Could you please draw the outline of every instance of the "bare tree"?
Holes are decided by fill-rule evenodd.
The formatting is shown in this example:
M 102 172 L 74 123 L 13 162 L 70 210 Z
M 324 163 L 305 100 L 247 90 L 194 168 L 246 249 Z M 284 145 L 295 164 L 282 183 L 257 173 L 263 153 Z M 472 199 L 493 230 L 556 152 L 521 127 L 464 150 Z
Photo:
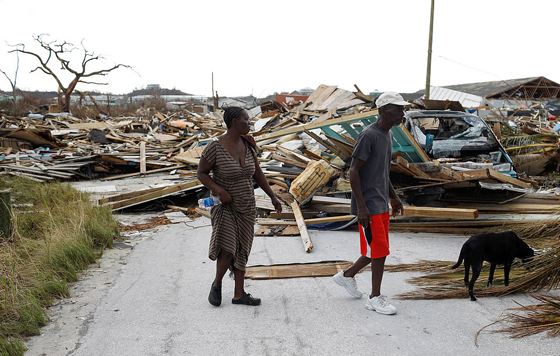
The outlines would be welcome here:
M 59 97 L 59 104 L 64 111 L 69 111 L 71 96 L 78 83 L 82 83 L 100 85 L 107 85 L 107 83 L 91 82 L 82 79 L 97 76 L 105 76 L 110 72 L 120 67 L 131 68 L 129 65 L 119 64 L 107 69 L 103 69 L 86 72 L 86 67 L 94 61 L 104 59 L 104 57 L 93 53 L 87 50 L 84 45 L 82 39 L 81 48 L 83 52 L 80 69 L 74 69 L 70 67 L 70 60 L 66 59 L 68 54 L 78 48 L 71 44 L 65 41 L 61 43 L 54 41 L 48 42 L 44 39 L 45 33 L 32 38 L 46 51 L 46 59 L 36 53 L 26 50 L 24 44 L 15 45 L 16 49 L 9 51 L 22 53 L 33 56 L 39 61 L 40 65 L 31 71 L 32 72 L 39 70 L 53 77 L 57 83 L 60 94 Z M 61 65 L 61 70 L 70 73 L 73 78 L 68 85 L 65 86 L 51 67 L 49 63 L 53 56 Z
M 17 55 L 17 61 L 16 68 L 14 76 L 14 80 L 11 79 L 6 72 L 0 69 L 0 71 L 7 79 L 10 83 L 10 84 L 12 91 L 12 112 L 15 113 L 17 112 L 18 103 L 17 102 L 17 77 L 19 69 L 19 52 Z

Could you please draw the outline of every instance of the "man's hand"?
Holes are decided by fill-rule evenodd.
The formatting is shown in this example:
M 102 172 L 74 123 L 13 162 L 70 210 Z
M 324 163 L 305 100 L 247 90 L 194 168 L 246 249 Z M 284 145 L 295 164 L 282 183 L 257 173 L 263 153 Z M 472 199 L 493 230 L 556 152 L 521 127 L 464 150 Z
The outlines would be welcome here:
M 398 198 L 393 198 L 391 199 L 392 215 L 393 217 L 404 214 L 404 210 L 403 205 L 400 199 L 397 197 Z
M 365 228 L 367 228 L 369 226 L 370 222 L 370 214 L 368 209 L 365 205 L 362 207 L 358 207 L 358 220 L 359 224 Z
M 273 196 L 271 199 L 271 201 L 273 205 L 275 208 L 276 213 L 281 213 L 282 211 L 282 206 L 280 202 L 279 201 L 276 196 Z

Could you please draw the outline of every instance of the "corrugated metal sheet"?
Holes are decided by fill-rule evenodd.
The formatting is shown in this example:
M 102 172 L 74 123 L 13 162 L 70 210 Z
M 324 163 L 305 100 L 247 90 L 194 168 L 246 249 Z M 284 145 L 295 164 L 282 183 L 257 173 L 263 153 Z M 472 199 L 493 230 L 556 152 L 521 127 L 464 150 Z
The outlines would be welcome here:
M 483 97 L 454 90 L 449 89 L 435 86 L 430 86 L 430 100 L 446 100 L 459 101 L 463 107 L 468 108 L 477 107 L 483 105 L 485 105 L 486 101 Z

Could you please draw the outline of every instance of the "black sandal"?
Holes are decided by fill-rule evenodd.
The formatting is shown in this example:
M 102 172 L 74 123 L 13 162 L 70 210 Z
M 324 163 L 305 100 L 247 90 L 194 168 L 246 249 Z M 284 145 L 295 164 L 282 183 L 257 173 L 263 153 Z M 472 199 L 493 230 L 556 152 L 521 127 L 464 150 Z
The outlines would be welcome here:
M 232 304 L 240 304 L 244 305 L 257 306 L 261 304 L 261 299 L 252 297 L 252 295 L 247 293 L 244 293 L 242 297 L 236 300 L 232 299 Z
M 209 303 L 217 307 L 221 305 L 222 296 L 221 293 L 221 286 L 216 286 L 212 284 L 210 292 L 208 298 Z

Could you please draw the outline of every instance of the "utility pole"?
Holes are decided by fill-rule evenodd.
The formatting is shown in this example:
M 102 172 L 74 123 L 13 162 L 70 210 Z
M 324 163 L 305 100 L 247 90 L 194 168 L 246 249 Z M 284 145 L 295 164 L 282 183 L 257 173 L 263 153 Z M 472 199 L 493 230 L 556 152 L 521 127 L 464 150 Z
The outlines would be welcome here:
M 430 90 L 431 68 L 432 47 L 433 37 L 433 30 L 434 10 L 435 0 L 431 0 L 431 8 L 430 23 L 429 42 L 427 62 L 426 87 L 425 85 L 425 99 L 429 99 L 430 97 Z
M 214 90 L 214 80 L 213 71 L 212 73 L 212 97 L 214 110 L 215 112 L 218 108 L 218 101 L 217 94 Z

